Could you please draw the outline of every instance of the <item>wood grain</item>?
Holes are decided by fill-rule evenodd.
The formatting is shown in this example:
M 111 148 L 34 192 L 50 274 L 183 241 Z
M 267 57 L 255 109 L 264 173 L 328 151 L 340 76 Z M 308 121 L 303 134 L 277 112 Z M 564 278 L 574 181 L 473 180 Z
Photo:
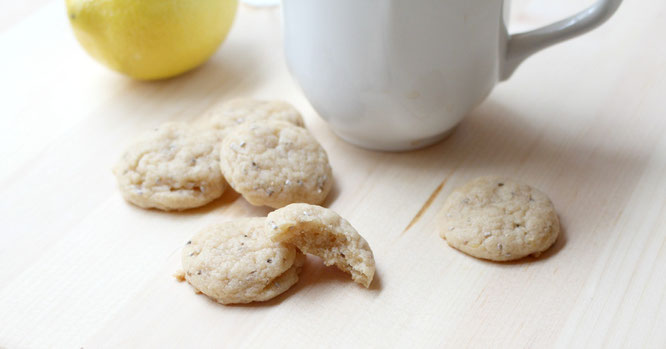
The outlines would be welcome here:
M 193 347 L 623 347 L 666 348 L 666 55 L 666 4 L 661 0 L 627 1 L 608 24 L 586 36 L 542 52 L 526 62 L 509 81 L 497 87 L 488 100 L 469 115 L 450 138 L 430 148 L 408 153 L 377 153 L 356 148 L 339 140 L 329 131 L 290 78 L 283 59 L 278 10 L 242 7 L 228 40 L 206 65 L 180 77 L 153 83 L 131 81 L 104 68 L 85 55 L 71 34 L 61 1 L 26 4 L 11 20 L 0 16 L 0 97 L 0 199 L 0 348 Z M 218 306 L 170 276 L 178 269 L 180 248 L 194 232 L 211 222 L 267 213 L 268 209 L 252 207 L 233 191 L 206 207 L 176 214 L 137 209 L 122 201 L 110 169 L 128 142 L 140 132 L 168 120 L 192 120 L 223 101 L 239 96 L 284 99 L 296 105 L 304 114 L 307 126 L 329 152 L 336 185 L 326 204 L 348 219 L 368 241 L 376 254 L 377 277 L 369 291 L 358 286 L 344 274 L 310 257 L 298 284 L 287 293 L 267 303 L 238 306 Z M 434 217 L 451 190 L 476 176 L 491 174 L 507 175 L 531 184 L 549 194 L 559 211 L 564 234 L 542 258 L 499 264 L 473 259 L 448 247 L 437 235 Z M 529 28 L 577 11 L 585 1 L 515 0 L 514 28 Z

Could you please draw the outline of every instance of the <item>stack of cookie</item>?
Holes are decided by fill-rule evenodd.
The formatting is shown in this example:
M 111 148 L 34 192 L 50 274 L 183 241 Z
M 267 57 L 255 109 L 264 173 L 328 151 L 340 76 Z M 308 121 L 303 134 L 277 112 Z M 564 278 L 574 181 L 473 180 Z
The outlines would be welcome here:
M 326 265 L 333 265 L 350 274 L 355 282 L 368 288 L 374 276 L 375 266 L 373 254 L 367 242 L 347 221 L 331 210 L 319 206 L 306 204 L 292 204 L 272 212 L 266 217 L 245 218 L 211 225 L 193 236 L 182 251 L 182 264 L 184 270 L 177 273 L 176 277 L 182 281 L 186 280 L 199 292 L 222 304 L 245 303 L 268 300 L 286 291 L 299 280 L 299 274 L 304 263 L 304 253 L 315 255 L 321 258 Z
M 122 195 L 128 202 L 143 208 L 155 208 L 163 210 L 182 210 L 202 206 L 221 196 L 227 187 L 227 182 L 249 202 L 254 205 L 278 208 L 296 202 L 321 204 L 332 188 L 332 173 L 326 152 L 304 127 L 303 119 L 296 109 L 287 103 L 278 101 L 263 101 L 243 99 L 228 102 L 194 125 L 170 122 L 142 135 L 130 146 L 114 169 Z

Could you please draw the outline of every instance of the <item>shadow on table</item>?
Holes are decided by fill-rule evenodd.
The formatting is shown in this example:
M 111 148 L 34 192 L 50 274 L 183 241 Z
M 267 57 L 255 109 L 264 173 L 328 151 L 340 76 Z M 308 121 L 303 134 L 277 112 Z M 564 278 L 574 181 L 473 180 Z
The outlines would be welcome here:
M 234 307 L 249 308 L 254 308 L 269 307 L 281 304 L 282 302 L 291 297 L 298 297 L 298 294 L 309 289 L 320 289 L 331 290 L 330 284 L 349 284 L 350 287 L 358 287 L 361 292 L 381 292 L 382 287 L 381 278 L 378 272 L 375 275 L 373 281 L 367 290 L 361 285 L 354 283 L 350 275 L 340 270 L 333 266 L 325 266 L 319 257 L 307 256 L 307 260 L 299 277 L 299 281 L 287 291 L 280 295 L 272 299 L 265 302 L 257 302 L 246 304 L 231 305 Z M 317 297 L 325 297 L 325 294 L 317 294 Z
M 123 105 L 118 105 L 114 108 L 127 108 L 127 114 L 137 117 L 150 116 L 158 119 L 171 120 L 176 116 L 182 121 L 195 119 L 204 113 L 207 109 L 221 101 L 246 95 L 258 85 L 263 83 L 263 76 L 259 73 L 262 62 L 262 58 L 257 50 L 252 48 L 250 43 L 236 42 L 227 45 L 223 45 L 220 50 L 201 66 L 175 77 L 153 81 L 140 81 L 127 78 L 120 79 L 116 82 L 125 86 L 121 89 L 125 95 Z M 160 111 L 168 112 L 168 115 L 160 115 Z
M 533 185 L 549 195 L 559 212 L 563 231 L 569 231 L 566 224 L 572 219 L 576 219 L 576 233 L 593 230 L 600 221 L 617 219 L 616 215 L 622 208 L 638 183 L 642 170 L 649 159 L 649 154 L 624 146 L 611 136 L 605 141 L 599 141 L 599 135 L 622 135 L 610 119 L 606 125 L 602 121 L 598 126 L 588 121 L 594 128 L 585 132 L 594 136 L 589 139 L 578 134 L 569 134 L 562 129 L 552 130 L 545 127 L 537 128 L 539 115 L 523 115 L 491 99 L 470 114 L 449 138 L 440 143 L 424 149 L 405 153 L 379 153 L 378 166 L 402 166 L 401 176 L 409 179 L 411 172 L 415 178 L 426 173 L 441 179 L 433 187 L 432 198 L 420 207 L 409 207 L 415 215 L 407 230 L 414 229 L 414 223 L 423 216 L 433 217 L 432 213 L 440 208 L 443 200 L 453 188 L 481 175 L 504 175 Z M 553 247 L 539 258 L 523 258 L 518 263 L 547 259 L 561 249 L 571 237 L 563 234 Z M 348 146 L 348 151 L 361 162 L 378 154 Z M 575 212 L 585 212 L 585 215 L 574 215 Z M 581 118 L 590 118 L 581 114 Z
M 454 167 L 460 163 L 461 167 L 458 171 L 465 172 L 485 172 L 511 175 L 523 170 L 546 169 L 557 174 L 559 179 L 592 179 L 605 181 L 615 179 L 606 171 L 616 169 L 619 164 L 636 168 L 646 163 L 648 154 L 636 154 L 613 147 L 613 139 L 609 138 L 607 144 L 591 144 L 580 138 L 570 138 L 561 131 L 552 135 L 547 129 L 536 129 L 534 119 L 541 117 L 537 115 L 526 116 L 490 99 L 482 107 L 477 109 L 464 119 L 453 134 L 441 143 L 416 151 L 400 153 L 384 153 L 382 157 L 393 165 L 416 171 L 429 171 L 434 174 Z M 580 162 L 581 155 L 590 155 L 584 161 Z

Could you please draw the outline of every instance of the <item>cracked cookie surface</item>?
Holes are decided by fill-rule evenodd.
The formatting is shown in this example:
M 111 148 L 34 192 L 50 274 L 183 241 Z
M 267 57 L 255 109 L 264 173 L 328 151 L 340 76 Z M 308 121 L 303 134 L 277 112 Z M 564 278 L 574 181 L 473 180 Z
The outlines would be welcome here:
M 184 123 L 169 122 L 139 136 L 134 143 L 130 145 L 115 167 L 114 172 L 117 178 L 120 191 L 125 199 L 137 206 L 145 208 L 155 208 L 163 210 L 180 210 L 202 206 L 222 195 L 226 187 L 226 182 L 219 168 L 219 138 L 216 132 L 196 129 Z
M 225 102 L 220 106 L 209 111 L 203 118 L 200 124 L 205 127 L 215 129 L 226 135 L 232 128 L 244 123 L 249 122 L 265 121 L 269 120 L 284 121 L 300 127 L 304 127 L 304 122 L 300 113 L 290 104 L 286 102 L 277 100 L 271 101 L 267 100 L 247 99 L 236 99 Z
M 332 172 L 326 152 L 307 130 L 282 121 L 266 121 L 246 123 L 234 129 L 234 131 L 225 137 L 220 150 L 220 167 L 229 184 L 249 202 L 257 206 L 264 205 L 277 208 L 296 202 L 318 204 L 324 201 L 332 186 Z
M 375 263 L 373 254 L 367 241 L 353 228 L 349 222 L 333 211 L 319 206 L 306 204 L 293 204 L 274 211 L 269 214 L 266 221 L 266 230 L 273 241 L 291 244 L 295 246 L 304 253 L 316 255 L 321 258 L 327 266 L 333 265 L 350 274 L 353 280 L 367 288 L 372 282 L 375 271 Z
M 437 223 L 440 236 L 445 239 L 449 245 L 474 257 L 497 261 L 508 261 L 522 258 L 529 255 L 538 255 L 549 248 L 558 238 L 560 227 L 556 211 L 550 199 L 542 192 L 530 186 L 500 177 L 480 177 L 453 191 L 447 199 L 437 218 Z
M 227 222 L 214 224 L 205 228 L 193 236 L 182 250 L 182 262 L 184 277 L 195 289 L 222 304 L 243 303 L 268 300 L 284 292 L 297 282 L 299 273 L 304 261 L 304 256 L 293 247 L 272 241 L 265 232 L 265 218 L 245 218 Z

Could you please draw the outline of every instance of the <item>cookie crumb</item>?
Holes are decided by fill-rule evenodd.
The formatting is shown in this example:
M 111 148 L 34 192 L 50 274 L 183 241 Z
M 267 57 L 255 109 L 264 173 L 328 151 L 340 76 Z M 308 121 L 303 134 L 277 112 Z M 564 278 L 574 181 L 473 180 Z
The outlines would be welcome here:
M 186 280 L 185 277 L 185 272 L 182 270 L 177 270 L 173 275 L 173 276 L 178 282 L 182 282 Z

